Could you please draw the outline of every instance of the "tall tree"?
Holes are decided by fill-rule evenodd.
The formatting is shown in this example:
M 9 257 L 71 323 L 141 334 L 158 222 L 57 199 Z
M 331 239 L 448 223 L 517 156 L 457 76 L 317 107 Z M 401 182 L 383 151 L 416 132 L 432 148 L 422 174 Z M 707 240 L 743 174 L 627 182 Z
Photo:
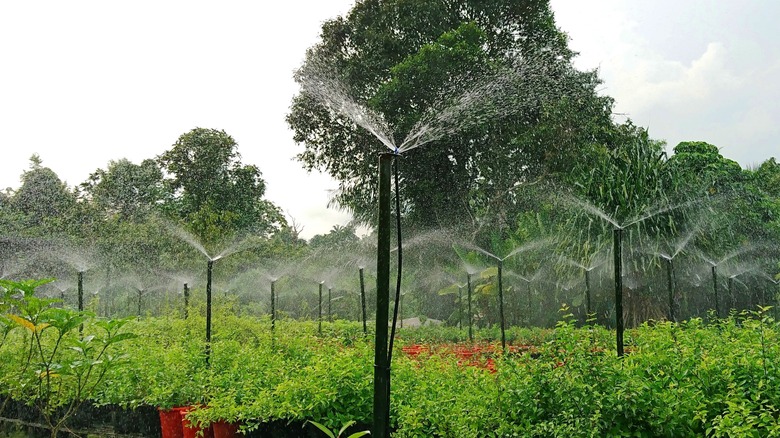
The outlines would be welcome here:
M 264 199 L 265 183 L 258 168 L 253 165 L 241 164 L 236 141 L 224 131 L 200 128 L 196 128 L 180 136 L 172 148 L 159 156 L 158 161 L 161 167 L 169 176 L 167 180 L 173 196 L 168 210 L 180 219 L 188 221 L 194 230 L 204 242 L 218 240 L 239 231 L 250 231 L 263 234 L 270 234 L 286 222 L 277 206 Z
M 124 219 L 135 217 L 149 211 L 157 206 L 165 197 L 162 172 L 155 160 L 147 159 L 137 166 L 125 158 L 118 161 L 110 161 L 106 170 L 99 169 L 90 175 L 88 180 L 81 184 L 82 191 L 102 210 L 109 214 L 115 214 Z
M 25 215 L 28 225 L 34 227 L 46 225 L 52 229 L 59 229 L 64 223 L 63 218 L 75 202 L 75 196 L 61 180 L 53 170 L 42 165 L 42 159 L 35 153 L 30 159 L 30 169 L 25 171 L 21 177 L 22 184 L 12 197 L 12 204 L 16 210 Z
M 470 89 L 479 89 L 480 77 L 501 77 L 499 72 L 510 68 L 522 77 L 507 90 L 522 90 L 522 97 L 507 104 L 501 95 L 490 96 L 501 102 L 481 107 L 483 112 L 469 113 L 459 121 L 465 125 L 423 147 L 409 150 L 400 170 L 406 220 L 421 227 L 454 226 L 472 222 L 476 212 L 497 199 L 511 199 L 508 194 L 519 183 L 540 176 L 565 172 L 585 145 L 606 140 L 611 127 L 611 99 L 596 95 L 597 78 L 594 72 L 576 72 L 571 66 L 572 52 L 567 48 L 567 38 L 556 26 L 547 0 L 485 2 L 477 0 L 443 1 L 369 0 L 357 3 L 347 16 L 325 22 L 320 43 L 310 49 L 296 79 L 304 86 L 294 101 L 287 119 L 295 134 L 295 140 L 306 147 L 298 157 L 307 169 L 324 169 L 340 182 L 340 192 L 334 200 L 365 222 L 373 216 L 376 181 L 376 152 L 384 149 L 376 138 L 317 99 L 306 87 L 312 72 L 322 66 L 344 88 L 347 95 L 377 113 L 392 127 L 392 137 L 402 140 L 419 121 L 455 102 L 452 98 Z

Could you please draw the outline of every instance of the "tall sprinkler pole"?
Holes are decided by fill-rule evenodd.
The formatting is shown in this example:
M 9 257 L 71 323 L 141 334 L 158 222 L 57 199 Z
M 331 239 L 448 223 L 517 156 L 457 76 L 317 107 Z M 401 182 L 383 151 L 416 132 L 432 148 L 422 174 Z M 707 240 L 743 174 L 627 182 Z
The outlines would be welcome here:
M 398 299 L 398 304 L 397 302 L 398 307 L 398 311 L 400 328 L 403 328 L 403 306 L 402 308 L 404 294 L 399 294 Z
M 500 326 L 501 332 L 502 350 L 505 354 L 506 350 L 505 320 L 504 308 L 503 287 L 502 283 L 502 279 L 503 261 L 499 259 L 498 264 L 498 283 L 499 305 Z
M 83 271 L 79 271 L 77 275 L 77 280 L 78 302 L 78 311 L 81 312 L 84 310 L 83 295 L 83 276 L 84 272 Z
M 471 274 L 467 272 L 467 297 L 468 307 L 467 305 L 468 313 L 468 322 L 469 326 L 468 333 L 470 342 L 473 342 L 473 324 L 472 301 L 472 293 L 471 278 Z
M 590 275 L 589 273 L 590 271 L 586 269 L 584 272 L 585 279 L 586 293 L 586 320 L 589 319 L 591 314 L 592 314 L 591 299 Z
M 462 286 L 458 286 L 458 326 L 461 331 L 463 328 L 463 323 L 462 321 L 463 313 L 462 292 L 463 288 Z
M 379 159 L 378 221 L 377 232 L 377 282 L 376 317 L 374 377 L 373 423 L 372 438 L 389 438 L 389 406 L 390 386 L 388 352 L 388 328 L 390 281 L 391 206 L 391 178 L 392 162 L 394 155 L 390 153 L 381 153 Z
M 77 279 L 78 301 L 78 311 L 81 312 L 84 310 L 83 295 L 83 277 L 84 271 L 79 271 L 77 275 Z M 79 324 L 79 334 L 83 333 L 83 324 Z
M 275 281 L 271 281 L 271 329 L 272 335 L 275 330 L 276 317 L 275 304 Z
M 613 232 L 614 273 L 615 289 L 615 303 L 616 325 L 616 334 L 617 356 L 621 358 L 624 354 L 623 338 L 624 332 L 622 280 L 622 228 L 616 227 Z
M 667 259 L 667 277 L 668 295 L 669 317 L 670 322 L 676 322 L 675 310 L 674 297 L 675 292 L 673 279 L 674 275 L 673 266 L 673 262 L 671 258 Z
M 718 296 L 717 285 L 718 287 L 717 280 L 717 272 L 716 265 L 711 266 L 711 271 L 713 283 L 713 293 L 715 308 L 715 313 L 717 318 L 720 318 L 720 308 Z
M 366 299 L 364 277 L 364 268 L 360 267 L 359 270 L 360 289 L 360 293 L 362 313 L 363 329 L 364 335 L 367 334 L 366 309 Z
M 529 280 L 527 283 L 526 281 L 527 289 L 527 300 L 528 318 L 527 316 L 528 327 L 531 327 L 532 323 L 532 296 L 531 283 Z
M 731 306 L 730 309 L 736 308 L 736 299 L 733 292 L 734 276 L 730 276 L 727 280 L 727 286 L 728 294 Z
M 206 304 L 206 347 L 205 354 L 206 352 L 205 360 L 207 368 L 210 364 L 211 342 L 211 327 L 212 305 L 212 282 L 213 260 L 209 260 L 207 264 Z
M 328 287 L 328 322 L 332 322 L 332 288 Z
M 322 332 L 322 315 L 323 293 L 323 284 L 321 281 L 319 284 L 319 295 L 318 316 L 318 333 L 321 334 Z
M 183 285 L 184 307 L 184 319 L 188 318 L 189 294 L 190 295 L 188 284 L 189 283 L 184 283 Z

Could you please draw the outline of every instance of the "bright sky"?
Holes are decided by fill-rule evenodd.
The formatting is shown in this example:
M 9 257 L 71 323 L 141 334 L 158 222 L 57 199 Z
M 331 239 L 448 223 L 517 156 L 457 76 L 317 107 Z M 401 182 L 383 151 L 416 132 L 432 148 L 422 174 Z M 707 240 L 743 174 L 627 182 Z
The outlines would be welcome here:
M 215 1 L 147 1 L 124 2 L 43 0 L 0 3 L 0 188 L 18 188 L 20 173 L 29 167 L 29 157 L 36 152 L 70 187 L 81 183 L 98 168 L 106 168 L 109 161 L 125 158 L 137 163 L 168 150 L 180 135 L 195 127 L 223 129 L 237 140 L 243 163 L 257 164 L 267 183 L 267 196 L 302 227 L 306 239 L 350 220 L 348 214 L 326 208 L 328 193 L 337 184 L 324 175 L 306 173 L 292 157 L 303 149 L 294 143 L 284 119 L 297 88 L 291 77 L 308 47 L 316 43 L 322 21 L 348 12 L 353 0 L 288 0 L 283 2 Z M 772 156 L 780 158 L 780 81 L 780 39 L 776 38 L 775 21 L 780 15 L 780 3 L 773 0 L 658 0 L 651 2 L 640 0 L 552 0 L 558 25 L 571 36 L 571 47 L 581 53 L 576 65 L 581 68 L 598 68 L 605 82 L 602 91 L 616 99 L 616 112 L 625 114 L 671 146 L 686 140 L 705 140 L 721 148 L 722 154 L 746 166 L 757 164 Z

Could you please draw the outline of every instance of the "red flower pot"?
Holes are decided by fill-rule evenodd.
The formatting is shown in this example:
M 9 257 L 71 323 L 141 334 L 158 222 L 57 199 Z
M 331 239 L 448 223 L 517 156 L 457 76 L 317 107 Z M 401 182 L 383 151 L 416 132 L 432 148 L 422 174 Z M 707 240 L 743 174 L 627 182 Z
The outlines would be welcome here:
M 161 426 L 162 438 L 183 438 L 183 434 L 182 417 L 180 411 L 176 408 L 167 410 L 158 407 Z
M 192 424 L 186 419 L 186 415 L 188 411 L 193 407 L 187 407 L 173 408 L 179 411 L 181 416 L 182 422 L 181 422 L 183 434 L 183 438 L 213 438 L 213 432 L 211 427 L 205 428 L 207 429 L 202 429 L 196 425 Z
M 213 438 L 235 438 L 241 436 L 238 431 L 239 429 L 239 424 L 234 423 L 221 420 L 212 424 L 213 430 Z

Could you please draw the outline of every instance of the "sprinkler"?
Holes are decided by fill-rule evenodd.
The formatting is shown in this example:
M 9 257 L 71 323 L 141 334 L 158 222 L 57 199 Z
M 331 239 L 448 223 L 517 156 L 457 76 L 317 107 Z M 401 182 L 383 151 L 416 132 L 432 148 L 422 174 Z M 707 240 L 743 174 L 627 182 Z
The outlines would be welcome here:
M 498 264 L 498 291 L 500 324 L 501 336 L 502 350 L 505 354 L 506 350 L 505 320 L 504 309 L 504 305 L 503 290 L 502 279 L 503 261 L 499 259 Z
M 332 324 L 332 288 L 328 287 L 328 322 Z
M 206 336 L 205 359 L 206 366 L 209 367 L 210 363 L 211 341 L 211 327 L 212 305 L 212 274 L 214 261 L 210 259 L 207 264 L 207 275 L 206 296 L 207 300 L 206 305 Z
M 531 283 L 532 282 L 528 281 L 526 282 L 527 288 L 527 299 L 528 315 L 527 317 L 528 327 L 531 327 L 532 323 L 532 296 Z
M 379 157 L 378 223 L 377 230 L 377 289 L 375 328 L 374 390 L 373 409 L 373 423 L 372 438 L 389 438 L 389 407 L 390 385 L 388 347 L 388 330 L 390 279 L 391 208 L 391 175 L 394 153 L 382 153 Z
M 275 303 L 275 281 L 271 281 L 271 327 L 272 335 L 275 329 L 276 318 Z
M 463 286 L 459 285 L 458 286 L 458 326 L 461 331 L 463 328 L 462 318 L 463 316 L 463 311 L 462 294 Z
M 668 295 L 669 317 L 670 322 L 676 322 L 675 309 L 674 297 L 675 293 L 674 282 L 674 274 L 673 261 L 671 258 L 667 258 L 667 279 Z
M 586 319 L 590 318 L 591 313 L 592 315 L 591 298 L 590 275 L 589 273 L 590 271 L 586 269 L 584 271 L 586 291 Z
M 188 319 L 188 315 L 189 299 L 190 294 L 189 290 L 188 283 L 184 283 L 183 287 L 184 305 L 184 319 Z
M 733 290 L 735 275 L 733 275 L 728 277 L 727 282 L 727 287 L 729 298 L 731 303 L 731 307 L 732 309 L 736 307 L 736 299 Z
M 624 332 L 622 280 L 622 234 L 623 229 L 620 227 L 615 227 L 613 232 L 614 256 L 614 271 L 615 293 L 616 335 L 617 356 L 621 358 L 624 354 L 623 338 Z
M 717 280 L 717 269 L 716 265 L 711 265 L 711 271 L 713 283 L 713 294 L 715 309 L 716 318 L 720 318 L 720 308 L 718 294 L 717 289 L 718 285 Z
M 473 343 L 473 324 L 472 301 L 472 293 L 471 278 L 471 274 L 467 272 L 467 290 L 468 312 L 468 321 L 469 327 L 468 329 L 469 341 Z
M 362 315 L 363 329 L 364 335 L 367 334 L 366 309 L 366 299 L 364 279 L 364 268 L 359 268 L 360 292 L 361 305 L 362 311 Z
M 138 295 L 137 308 L 137 317 L 140 319 L 142 311 L 142 297 L 144 290 L 143 288 L 138 288 L 137 291 Z
M 78 312 L 82 312 L 84 308 L 83 305 L 83 276 L 84 272 L 82 271 L 78 271 L 77 277 L 78 297 Z
M 319 282 L 319 295 L 318 316 L 318 334 L 322 334 L 322 314 L 323 292 L 323 282 Z
M 404 322 L 403 315 L 403 299 L 404 293 L 403 293 L 399 295 L 398 300 L 397 307 L 398 305 L 398 311 L 400 328 L 403 328 L 403 320 Z
M 78 297 L 78 309 L 79 313 L 83 312 L 83 277 L 84 271 L 78 271 L 77 279 Z M 79 324 L 79 334 L 81 335 L 83 331 L 83 324 Z

